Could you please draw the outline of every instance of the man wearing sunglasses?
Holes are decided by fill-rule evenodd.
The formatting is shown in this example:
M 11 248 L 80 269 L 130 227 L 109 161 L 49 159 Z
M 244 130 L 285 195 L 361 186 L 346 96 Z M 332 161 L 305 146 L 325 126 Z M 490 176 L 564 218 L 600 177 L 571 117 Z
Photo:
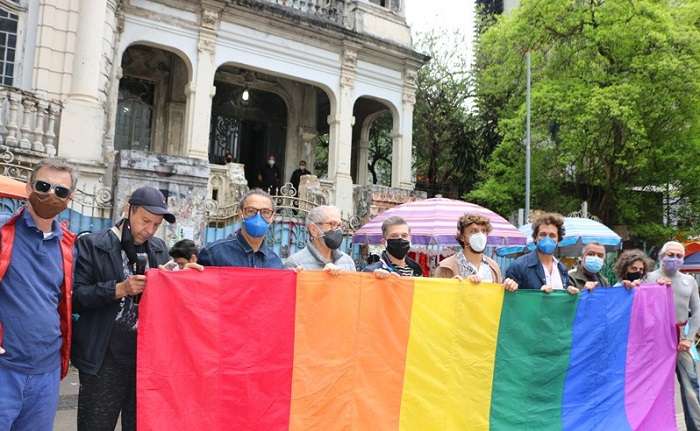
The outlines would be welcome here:
M 253 189 L 242 198 L 239 204 L 239 214 L 242 219 L 242 225 L 239 231 L 222 240 L 217 241 L 202 249 L 199 254 L 198 261 L 202 266 L 219 266 L 238 267 L 282 269 L 283 265 L 279 256 L 265 242 L 265 236 L 274 216 L 274 207 L 271 195 L 259 189 Z
M 121 413 L 122 430 L 134 430 L 136 426 L 136 331 L 138 323 L 138 301 L 146 286 L 145 268 L 159 268 L 169 260 L 167 248 L 164 241 L 154 236 L 163 220 L 175 224 L 175 216 L 168 210 L 165 197 L 158 189 L 146 186 L 134 191 L 130 197 L 127 215 L 114 226 L 103 231 L 83 236 L 78 240 L 73 299 L 75 310 L 80 316 L 74 325 L 72 362 L 79 371 L 80 384 L 77 423 L 79 431 L 113 431 Z
M 73 245 L 76 237 L 55 219 L 69 204 L 77 179 L 77 171 L 62 160 L 52 159 L 39 162 L 29 177 L 26 188 L 28 203 L 13 216 L 0 230 L 0 430 L 29 431 L 51 431 L 59 398 L 59 382 L 67 373 L 71 339 L 71 295 L 73 272 Z
M 695 363 L 690 353 L 690 349 L 695 340 L 696 334 L 700 326 L 700 299 L 697 282 L 691 275 L 681 273 L 679 269 L 684 264 L 685 250 L 681 243 L 674 241 L 670 241 L 664 244 L 659 254 L 660 268 L 648 274 L 646 281 L 654 283 L 670 284 L 673 292 L 678 332 L 678 349 L 676 372 L 680 386 L 680 390 L 686 426 L 688 430 L 700 430 L 700 400 L 698 396 L 698 378 Z M 687 323 L 688 331 L 684 330 Z

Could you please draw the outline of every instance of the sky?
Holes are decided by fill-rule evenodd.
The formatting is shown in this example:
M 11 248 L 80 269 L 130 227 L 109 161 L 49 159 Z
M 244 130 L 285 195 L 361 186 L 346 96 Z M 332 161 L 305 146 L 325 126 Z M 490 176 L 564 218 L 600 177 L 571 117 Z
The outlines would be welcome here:
M 446 30 L 450 32 L 457 30 L 462 32 L 466 35 L 464 49 L 467 51 L 470 65 L 473 52 L 472 42 L 474 31 L 474 11 L 475 5 L 473 0 L 406 0 L 406 18 L 408 23 L 411 27 L 413 32 L 424 32 L 432 30 Z

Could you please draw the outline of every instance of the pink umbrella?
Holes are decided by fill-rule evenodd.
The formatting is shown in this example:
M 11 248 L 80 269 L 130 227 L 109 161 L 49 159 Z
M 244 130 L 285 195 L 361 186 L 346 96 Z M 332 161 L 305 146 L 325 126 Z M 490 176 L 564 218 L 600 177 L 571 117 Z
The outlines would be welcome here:
M 383 242 L 381 226 L 385 219 L 392 216 L 398 216 L 404 219 L 411 228 L 411 240 L 413 245 L 420 245 L 459 246 L 455 239 L 458 219 L 465 214 L 475 214 L 484 216 L 490 220 L 493 229 L 488 238 L 488 244 L 494 246 L 517 245 L 526 245 L 526 236 L 501 216 L 479 205 L 461 201 L 442 198 L 432 198 L 403 204 L 385 211 L 374 218 L 357 231 L 353 236 L 353 244 L 370 244 L 377 245 Z

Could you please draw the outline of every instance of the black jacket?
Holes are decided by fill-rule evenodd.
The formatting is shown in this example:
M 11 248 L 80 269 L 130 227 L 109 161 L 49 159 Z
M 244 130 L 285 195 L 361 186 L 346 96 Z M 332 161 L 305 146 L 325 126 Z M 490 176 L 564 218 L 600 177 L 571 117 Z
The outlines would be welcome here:
M 115 299 L 115 285 L 125 279 L 119 239 L 108 229 L 96 233 L 83 236 L 78 240 L 73 287 L 73 312 L 79 314 L 78 320 L 74 322 L 71 360 L 74 366 L 84 373 L 96 375 L 102 365 L 109 343 L 113 324 L 119 309 L 120 300 Z M 154 268 L 167 262 L 168 256 L 167 248 L 163 240 L 152 237 L 148 242 L 150 251 L 149 256 L 149 267 Z
M 383 269 L 389 272 L 396 272 L 396 271 L 389 258 L 386 251 L 384 251 L 379 261 L 366 266 L 363 270 L 363 272 L 373 272 L 378 269 Z M 421 266 L 417 262 L 410 258 L 411 257 L 406 256 L 406 265 L 412 269 L 415 277 L 423 277 L 423 272 Z

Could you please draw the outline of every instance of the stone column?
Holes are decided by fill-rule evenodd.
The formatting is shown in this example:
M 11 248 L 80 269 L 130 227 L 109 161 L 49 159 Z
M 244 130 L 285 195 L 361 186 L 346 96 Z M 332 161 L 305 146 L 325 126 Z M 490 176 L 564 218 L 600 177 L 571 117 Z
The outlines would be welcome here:
M 82 160 L 101 160 L 102 143 L 104 128 L 105 115 L 100 99 L 100 69 L 103 56 L 103 38 L 105 27 L 107 0 L 79 0 L 79 15 L 71 80 L 71 89 L 65 103 L 62 115 L 58 151 L 60 156 Z
M 378 116 L 382 114 L 382 112 L 374 114 L 371 114 L 364 119 L 360 133 L 360 137 L 357 158 L 358 156 L 357 165 L 357 181 L 358 185 L 365 186 L 369 184 L 370 182 L 368 170 L 369 146 L 370 133 L 372 125 Z
M 416 100 L 415 96 L 416 88 L 416 73 L 415 69 L 406 68 L 404 72 L 404 86 L 401 109 L 398 114 L 399 118 L 394 120 L 392 155 L 392 187 L 412 190 L 415 186 L 412 171 L 412 141 L 413 111 Z
M 328 119 L 329 129 L 328 179 L 334 183 L 335 187 L 333 201 L 335 205 L 339 207 L 345 217 L 353 214 L 353 186 L 351 174 L 352 130 L 354 123 L 353 109 L 354 101 L 353 95 L 357 61 L 357 49 L 350 47 L 345 47 L 342 56 L 340 86 L 334 111 Z
M 204 6 L 201 15 L 197 62 L 194 66 L 194 75 L 186 90 L 187 98 L 186 116 L 187 120 L 186 130 L 187 156 L 193 158 L 208 159 L 210 127 L 211 119 L 212 99 L 215 94 L 214 79 L 215 71 L 215 63 L 216 33 L 220 18 L 220 10 Z

